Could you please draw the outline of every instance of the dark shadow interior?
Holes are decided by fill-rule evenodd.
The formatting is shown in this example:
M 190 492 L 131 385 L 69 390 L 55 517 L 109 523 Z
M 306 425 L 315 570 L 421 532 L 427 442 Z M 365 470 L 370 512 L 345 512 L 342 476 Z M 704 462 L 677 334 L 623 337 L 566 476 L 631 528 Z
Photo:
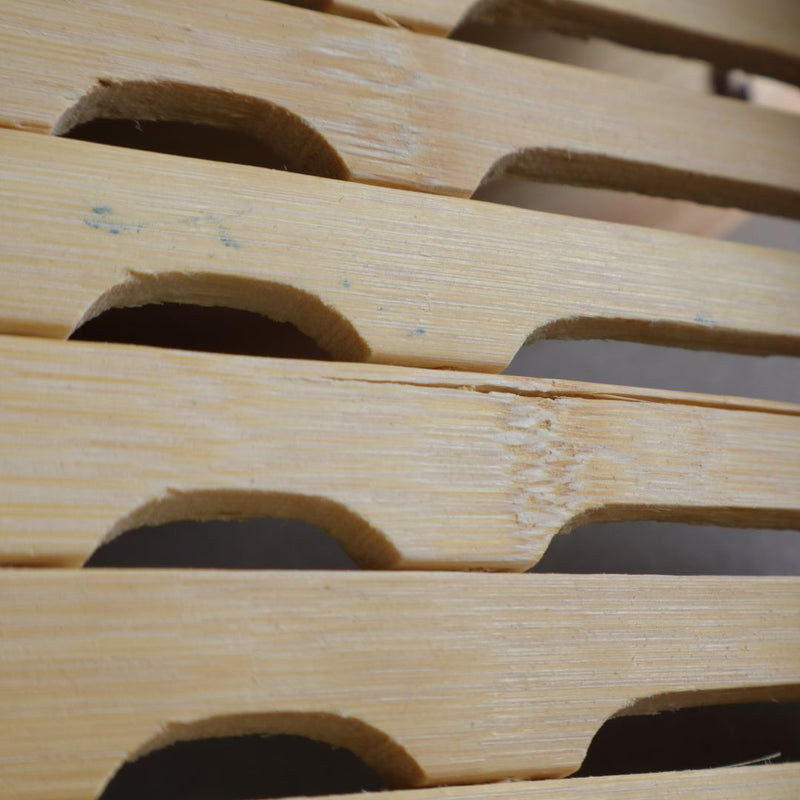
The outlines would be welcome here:
M 335 538 L 319 528 L 301 521 L 266 517 L 242 521 L 222 520 L 201 522 L 181 521 L 129 530 L 97 549 L 86 563 L 86 567 L 152 567 L 239 569 L 360 569 Z
M 540 561 L 528 571 L 534 573 L 595 574 L 731 575 L 800 575 L 800 531 L 744 529 L 667 522 L 637 521 L 585 525 L 554 537 Z
M 583 764 L 576 776 L 592 776 L 723 767 L 743 764 L 788 762 L 800 760 L 800 703 L 753 703 L 698 707 L 641 716 L 617 717 L 606 722 L 594 738 Z
M 123 343 L 233 354 L 326 360 L 332 357 L 293 324 L 277 322 L 261 314 L 243 310 L 212 306 L 207 307 L 189 304 L 164 303 L 125 308 L 112 308 L 91 319 L 79 327 L 70 338 L 78 340 Z
M 785 356 L 757 356 L 659 346 L 630 342 L 594 339 L 590 340 L 551 340 L 535 341 L 521 348 L 503 373 L 511 375 L 526 375 L 589 382 L 758 398 L 786 402 L 800 402 L 800 358 Z
M 282 735 L 268 736 L 249 735 L 238 737 L 211 738 L 179 743 L 153 752 L 123 766 L 112 779 L 101 796 L 101 800 L 233 800 L 319 795 L 383 790 L 387 786 L 379 775 L 348 750 L 299 736 Z
M 177 121 L 97 118 L 77 125 L 64 135 L 68 138 L 154 152 L 276 169 L 289 169 L 289 165 L 265 143 L 247 132 L 200 123 Z

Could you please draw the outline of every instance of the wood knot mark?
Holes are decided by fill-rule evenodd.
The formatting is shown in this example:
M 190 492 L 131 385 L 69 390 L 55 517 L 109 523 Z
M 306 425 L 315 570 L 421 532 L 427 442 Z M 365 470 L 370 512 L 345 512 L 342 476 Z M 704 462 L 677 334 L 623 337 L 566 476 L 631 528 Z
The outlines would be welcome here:
M 529 553 L 533 547 L 538 557 L 544 553 L 553 535 L 559 532 L 579 513 L 581 500 L 576 472 L 580 459 L 579 452 L 571 443 L 561 418 L 564 413 L 557 399 L 533 398 L 518 398 L 509 404 L 503 428 L 498 435 L 499 441 L 506 446 L 510 456 L 511 500 L 518 527 L 520 545 Z

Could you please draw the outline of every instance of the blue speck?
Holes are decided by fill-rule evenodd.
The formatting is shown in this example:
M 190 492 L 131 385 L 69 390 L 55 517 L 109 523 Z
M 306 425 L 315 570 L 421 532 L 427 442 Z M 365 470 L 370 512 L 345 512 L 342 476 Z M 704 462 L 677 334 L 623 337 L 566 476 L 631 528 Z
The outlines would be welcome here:
M 700 324 L 711 326 L 715 326 L 716 322 L 712 319 L 710 319 L 698 314 L 695 316 L 694 321 Z
M 349 289 L 351 284 L 349 280 L 344 278 L 341 282 L 342 287 Z
M 242 246 L 238 240 L 231 236 L 227 228 L 219 225 L 218 231 L 218 235 L 221 242 L 227 247 L 238 249 Z
M 146 224 L 142 223 L 130 224 L 111 219 L 113 212 L 113 208 L 108 205 L 97 205 L 90 208 L 94 216 L 83 220 L 84 224 L 93 229 L 98 230 L 103 230 L 113 235 L 132 232 L 141 233 Z
M 424 335 L 426 333 L 426 329 L 422 327 L 417 327 L 409 332 L 409 337 L 416 337 Z
M 98 230 L 103 230 L 113 235 L 117 235 L 123 232 L 130 232 L 141 233 L 144 227 L 144 224 L 130 225 L 116 223 L 103 219 L 97 220 L 89 218 L 83 220 L 84 224 L 93 229 Z

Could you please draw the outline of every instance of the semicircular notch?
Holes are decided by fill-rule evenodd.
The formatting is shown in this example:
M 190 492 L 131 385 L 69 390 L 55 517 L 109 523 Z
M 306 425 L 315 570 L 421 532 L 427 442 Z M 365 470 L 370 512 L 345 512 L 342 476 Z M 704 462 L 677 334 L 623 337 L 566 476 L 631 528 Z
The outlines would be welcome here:
M 118 521 L 98 545 L 105 544 L 128 530 L 182 520 L 247 519 L 269 516 L 301 520 L 324 530 L 341 543 L 344 550 L 362 567 L 372 569 L 393 568 L 400 560 L 400 554 L 388 538 L 360 515 L 341 503 L 316 495 L 250 490 L 208 490 L 184 491 L 168 490 L 163 496 L 142 505 Z
M 264 148 L 268 164 L 291 171 L 331 178 L 348 179 L 349 171 L 339 154 L 321 133 L 302 118 L 285 108 L 261 99 L 228 91 L 170 81 L 123 81 L 101 80 L 99 84 L 86 93 L 58 119 L 52 131 L 53 135 L 81 137 L 80 128 L 96 121 L 105 120 L 182 124 L 182 138 L 195 127 L 199 135 L 203 128 L 232 132 L 252 138 Z M 216 160 L 239 161 L 236 152 Z M 135 138 L 126 146 L 137 147 Z M 162 149 L 148 145 L 141 149 Z M 164 152 L 177 152 L 173 147 Z
M 299 736 L 347 750 L 383 780 L 390 787 L 410 787 L 422 782 L 424 774 L 418 764 L 405 749 L 385 733 L 358 719 L 329 713 L 301 712 L 270 712 L 222 715 L 188 722 L 169 723 L 131 754 L 107 781 L 104 791 L 112 787 L 119 775 L 135 761 L 175 744 L 211 739 L 252 736 Z
M 288 284 L 212 273 L 190 273 L 174 272 L 164 273 L 129 271 L 128 279 L 103 293 L 85 312 L 72 331 L 73 336 L 84 324 L 111 309 L 128 308 L 163 303 L 179 303 L 210 307 L 221 307 L 259 313 L 279 323 L 290 323 L 336 360 L 351 361 L 364 361 L 369 357 L 370 349 L 353 324 L 338 311 L 322 301 L 318 296 Z
M 481 192 L 488 184 L 506 177 L 515 177 L 555 184 L 631 192 L 649 196 L 687 200 L 714 206 L 735 206 L 745 210 L 794 218 L 800 217 L 800 204 L 797 192 L 775 187 L 768 187 L 679 169 L 614 157 L 602 154 L 553 148 L 534 148 L 517 150 L 498 159 L 485 174 L 476 192 Z

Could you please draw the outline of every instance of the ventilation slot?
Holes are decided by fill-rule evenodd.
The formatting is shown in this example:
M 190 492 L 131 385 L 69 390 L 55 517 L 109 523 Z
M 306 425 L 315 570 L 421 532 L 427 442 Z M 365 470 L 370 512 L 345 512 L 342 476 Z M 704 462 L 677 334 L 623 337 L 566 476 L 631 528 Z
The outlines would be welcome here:
M 741 209 L 792 218 L 799 217 L 797 192 L 788 190 L 769 190 L 758 186 L 675 169 L 597 154 L 549 148 L 530 148 L 511 153 L 499 159 L 487 172 L 473 198 L 610 221 L 643 224 L 691 233 L 721 234 L 732 229 L 746 218 L 745 213 L 725 211 L 715 215 L 713 208 L 697 207 L 697 203 L 719 206 L 737 205 Z M 527 181 L 541 182 L 527 194 Z M 653 207 L 645 197 L 654 197 L 659 200 Z
M 762 763 L 774 763 L 800 760 L 800 703 L 754 703 L 687 708 L 640 716 L 621 716 L 608 720 L 595 736 L 577 777 L 709 768 Z
M 69 337 L 76 340 L 123 343 L 180 349 L 245 355 L 324 360 L 331 360 L 331 355 L 291 323 L 280 323 L 254 312 L 214 306 L 198 306 L 189 304 L 165 303 L 134 307 L 109 309 L 81 326 Z
M 534 573 L 716 575 L 800 575 L 800 536 L 797 531 L 744 529 L 645 521 L 639 522 L 589 524 L 554 537 L 540 561 L 529 571 Z
M 423 774 L 418 764 L 401 746 L 381 731 L 353 717 L 324 713 L 286 711 L 282 712 L 211 717 L 190 722 L 166 724 L 123 763 L 104 789 L 101 800 L 159 800 L 225 800 L 347 793 L 417 785 L 422 781 Z
M 211 738 L 179 743 L 151 753 L 125 765 L 118 771 L 101 796 L 101 800 L 245 800 L 298 796 L 309 796 L 382 790 L 387 787 L 381 777 L 348 750 L 303 737 L 289 735 Z
M 53 131 L 57 135 L 106 144 L 183 156 L 281 169 L 327 177 L 345 179 L 349 172 L 340 157 L 320 133 L 303 120 L 286 109 L 256 98 L 204 87 L 170 82 L 124 82 L 100 81 L 99 85 L 89 92 L 60 118 Z
M 369 349 L 350 321 L 314 295 L 289 285 L 230 276 L 198 273 L 151 273 L 130 271 L 128 280 L 110 289 L 89 308 L 70 338 L 253 355 L 361 361 L 367 358 Z
M 692 201 L 612 189 L 567 185 L 556 182 L 550 183 L 511 176 L 502 176 L 486 180 L 473 195 L 474 199 L 538 211 L 601 221 L 642 226 L 692 235 L 721 238 L 733 231 L 748 219 L 748 215 L 742 211 L 703 205 Z M 773 218 L 760 215 L 766 221 Z
M 366 568 L 381 569 L 395 567 L 401 557 L 393 544 L 361 516 L 344 505 L 320 496 L 275 492 L 236 490 L 179 491 L 171 489 L 158 499 L 145 503 L 116 523 L 87 562 L 87 566 L 151 566 L 257 568 L 353 568 L 355 562 Z
M 746 84 L 748 98 L 760 103 L 781 107 L 790 102 L 799 110 L 800 63 L 796 57 L 778 54 L 773 48 L 748 47 L 690 31 L 667 27 L 601 11 L 584 3 L 536 0 L 521 3 L 514 0 L 485 0 L 475 3 L 460 25 L 451 34 L 452 38 L 527 55 L 700 91 L 714 90 L 714 75 L 736 72 L 735 82 Z M 746 75 L 739 70 L 755 74 Z
M 506 374 L 522 376 L 527 375 L 590 382 L 759 398 L 788 402 L 800 402 L 800 359 L 783 356 L 763 357 L 665 347 L 630 342 L 591 340 L 578 341 L 546 340 L 523 346 L 505 370 Z
M 180 521 L 129 530 L 97 549 L 86 563 L 85 567 L 145 567 L 240 569 L 358 569 L 358 565 L 350 558 L 337 540 L 319 528 L 300 521 L 264 517 L 245 520 L 185 521 Z

